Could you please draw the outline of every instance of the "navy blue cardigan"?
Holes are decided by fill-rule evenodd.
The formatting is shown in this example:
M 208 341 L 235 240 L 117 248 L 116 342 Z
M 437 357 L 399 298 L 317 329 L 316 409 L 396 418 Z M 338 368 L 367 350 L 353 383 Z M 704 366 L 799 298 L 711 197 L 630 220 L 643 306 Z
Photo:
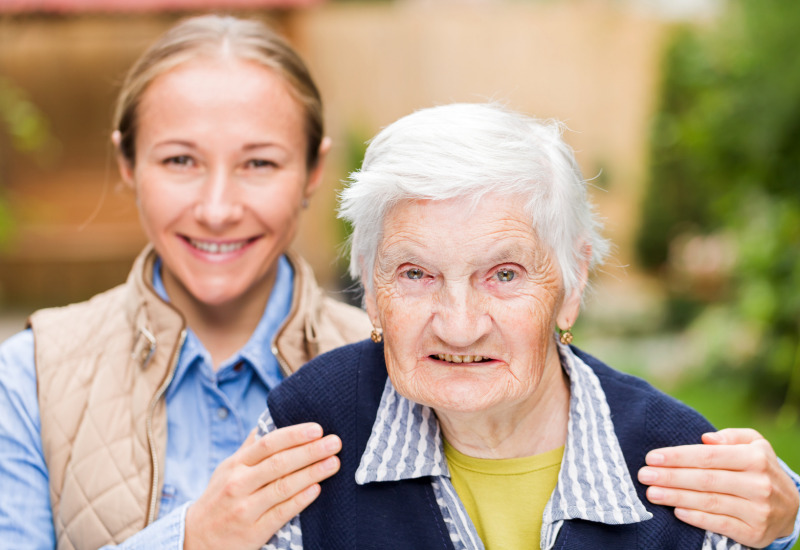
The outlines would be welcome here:
M 320 355 L 269 393 L 268 406 L 277 427 L 311 421 L 319 423 L 326 433 L 336 433 L 342 440 L 341 471 L 322 484 L 321 495 L 301 515 L 304 549 L 309 550 L 355 549 L 454 549 L 428 478 L 357 485 L 353 479 L 370 435 L 387 377 L 382 346 L 367 340 Z M 637 470 L 643 466 L 646 452 L 654 448 L 700 442 L 700 434 L 714 429 L 702 416 L 639 379 L 618 372 L 573 347 L 574 352 L 597 374 L 607 398 L 616 434 L 639 497 L 654 517 L 647 521 L 629 525 L 609 525 L 580 520 L 565 521 L 557 539 L 554 549 L 635 549 L 694 550 L 702 547 L 705 532 L 676 520 L 670 508 L 650 504 L 645 497 L 646 487 L 637 482 Z

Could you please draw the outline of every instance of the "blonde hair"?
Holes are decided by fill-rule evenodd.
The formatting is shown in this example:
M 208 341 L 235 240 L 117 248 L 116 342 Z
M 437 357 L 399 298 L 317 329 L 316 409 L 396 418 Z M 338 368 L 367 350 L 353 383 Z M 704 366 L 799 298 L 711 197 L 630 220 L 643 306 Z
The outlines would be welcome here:
M 138 108 L 145 90 L 159 76 L 182 64 L 202 56 L 231 54 L 239 58 L 258 63 L 274 71 L 286 80 L 292 93 L 304 109 L 306 114 L 307 162 L 309 167 L 316 165 L 320 143 L 323 137 L 323 115 L 321 96 L 305 64 L 296 51 L 274 31 L 258 21 L 240 19 L 228 16 L 206 15 L 185 19 L 171 28 L 143 53 L 128 71 L 117 100 L 113 123 L 114 127 L 120 134 L 120 152 L 131 164 L 135 163 L 135 144 L 138 122 Z

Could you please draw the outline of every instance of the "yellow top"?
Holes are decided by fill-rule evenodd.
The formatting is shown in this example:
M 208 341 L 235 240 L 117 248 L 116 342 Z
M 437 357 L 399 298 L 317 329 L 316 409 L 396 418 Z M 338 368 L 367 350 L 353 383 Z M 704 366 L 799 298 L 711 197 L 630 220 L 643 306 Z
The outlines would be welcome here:
M 462 454 L 445 441 L 444 449 L 453 485 L 487 550 L 539 549 L 542 517 L 546 505 L 556 485 L 563 455 L 564 446 L 535 456 L 507 459 L 481 459 Z

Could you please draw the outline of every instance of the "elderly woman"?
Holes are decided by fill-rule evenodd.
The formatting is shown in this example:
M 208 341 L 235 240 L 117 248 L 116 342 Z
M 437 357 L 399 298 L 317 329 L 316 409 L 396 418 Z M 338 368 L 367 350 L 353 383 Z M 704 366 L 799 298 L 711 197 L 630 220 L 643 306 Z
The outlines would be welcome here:
M 364 283 L 366 307 L 374 327 L 372 339 L 321 355 L 268 395 L 269 408 L 260 422 L 262 433 L 300 422 L 315 421 L 342 438 L 341 472 L 323 484 L 320 498 L 272 539 L 269 546 L 281 548 L 669 548 L 734 547 L 733 541 L 680 522 L 668 507 L 645 504 L 645 487 L 634 479 L 649 449 L 696 442 L 712 427 L 700 415 L 638 379 L 619 373 L 570 344 L 589 270 L 603 259 L 609 247 L 601 235 L 572 152 L 560 138 L 560 128 L 494 106 L 465 104 L 425 109 L 399 120 L 380 133 L 370 145 L 363 165 L 342 197 L 341 216 L 353 225 L 350 272 Z

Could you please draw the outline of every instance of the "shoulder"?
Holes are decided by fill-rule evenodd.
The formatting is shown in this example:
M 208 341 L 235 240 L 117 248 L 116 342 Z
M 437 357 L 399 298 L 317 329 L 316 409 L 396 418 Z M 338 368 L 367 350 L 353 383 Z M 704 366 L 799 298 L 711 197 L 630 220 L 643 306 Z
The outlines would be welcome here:
M 87 342 L 79 340 L 77 331 L 83 331 L 90 338 L 97 333 L 108 332 L 114 329 L 108 325 L 115 319 L 130 323 L 133 311 L 142 306 L 145 300 L 145 294 L 155 296 L 150 284 L 145 284 L 145 280 L 151 279 L 152 270 L 156 257 L 152 245 L 147 245 L 135 260 L 126 282 L 98 294 L 85 301 L 62 306 L 38 310 L 29 317 L 28 324 L 33 328 L 36 339 L 40 338 L 40 333 L 56 336 L 62 335 L 68 339 L 78 341 L 85 346 Z M 102 342 L 99 336 L 93 339 Z M 66 327 L 66 331 L 60 330 Z
M 121 285 L 93 297 L 87 301 L 60 307 L 39 310 L 32 314 L 28 321 L 34 335 L 36 350 L 46 349 L 57 350 L 60 355 L 67 357 L 74 353 L 85 354 L 87 350 L 101 349 L 106 345 L 109 334 L 113 334 L 117 339 L 121 329 L 130 323 L 125 305 L 130 292 L 125 285 Z
M 123 284 L 96 295 L 86 301 L 70 304 L 65 306 L 42 309 L 35 312 L 30 316 L 28 322 L 37 336 L 43 331 L 48 331 L 54 328 L 68 326 L 70 335 L 74 339 L 74 332 L 91 321 L 118 316 L 124 313 L 123 305 L 128 293 L 127 285 Z
M 285 256 L 294 270 L 295 284 L 295 292 L 299 293 L 304 300 L 296 300 L 299 302 L 308 300 L 308 307 L 313 310 L 318 322 L 323 330 L 337 333 L 344 338 L 344 343 L 353 343 L 363 339 L 368 335 L 371 327 L 366 312 L 362 309 L 331 297 L 318 285 L 311 266 L 298 254 L 288 250 Z M 329 348 L 322 351 L 328 351 L 333 348 Z
M 325 295 L 322 301 L 322 309 L 325 315 L 329 316 L 333 320 L 342 323 L 342 328 L 350 327 L 359 331 L 360 335 L 359 340 L 363 339 L 364 335 L 368 335 L 371 328 L 371 324 L 366 312 L 362 309 L 345 303 L 329 296 Z
M 321 352 L 326 352 L 336 347 L 360 341 L 369 336 L 372 326 L 365 311 L 361 309 L 339 301 L 326 295 L 320 290 L 321 295 L 317 315 L 317 337 Z
M 702 415 L 690 407 L 654 387 L 643 379 L 617 371 L 594 357 L 580 350 L 572 348 L 576 355 L 584 361 L 595 373 L 606 396 L 617 435 L 624 447 L 625 440 L 633 438 L 648 449 L 666 446 L 699 443 L 701 433 L 715 429 Z
M 33 358 L 33 333 L 29 328 L 13 335 L 0 344 L 0 364 L 8 364 L 19 363 L 28 360 L 32 362 Z
M 359 399 L 375 392 L 377 387 L 382 391 L 386 376 L 383 360 L 383 347 L 376 345 L 368 339 L 357 343 L 340 347 L 320 355 L 302 367 L 269 393 L 268 403 L 276 424 L 280 426 L 298 423 L 308 417 L 315 419 L 326 416 L 344 414 L 348 411 L 355 412 Z
M 3 394 L 8 398 L 9 402 L 17 402 L 21 400 L 36 399 L 36 375 L 34 357 L 34 344 L 32 331 L 28 329 L 14 335 L 0 345 L 0 386 L 4 389 Z
M 359 342 L 339 347 L 318 356 L 307 363 L 296 372 L 291 375 L 269 394 L 271 399 L 281 398 L 286 394 L 307 394 L 318 391 L 324 394 L 340 390 L 356 383 L 359 370 L 365 360 L 369 361 L 371 355 L 370 348 L 377 348 L 369 339 Z

